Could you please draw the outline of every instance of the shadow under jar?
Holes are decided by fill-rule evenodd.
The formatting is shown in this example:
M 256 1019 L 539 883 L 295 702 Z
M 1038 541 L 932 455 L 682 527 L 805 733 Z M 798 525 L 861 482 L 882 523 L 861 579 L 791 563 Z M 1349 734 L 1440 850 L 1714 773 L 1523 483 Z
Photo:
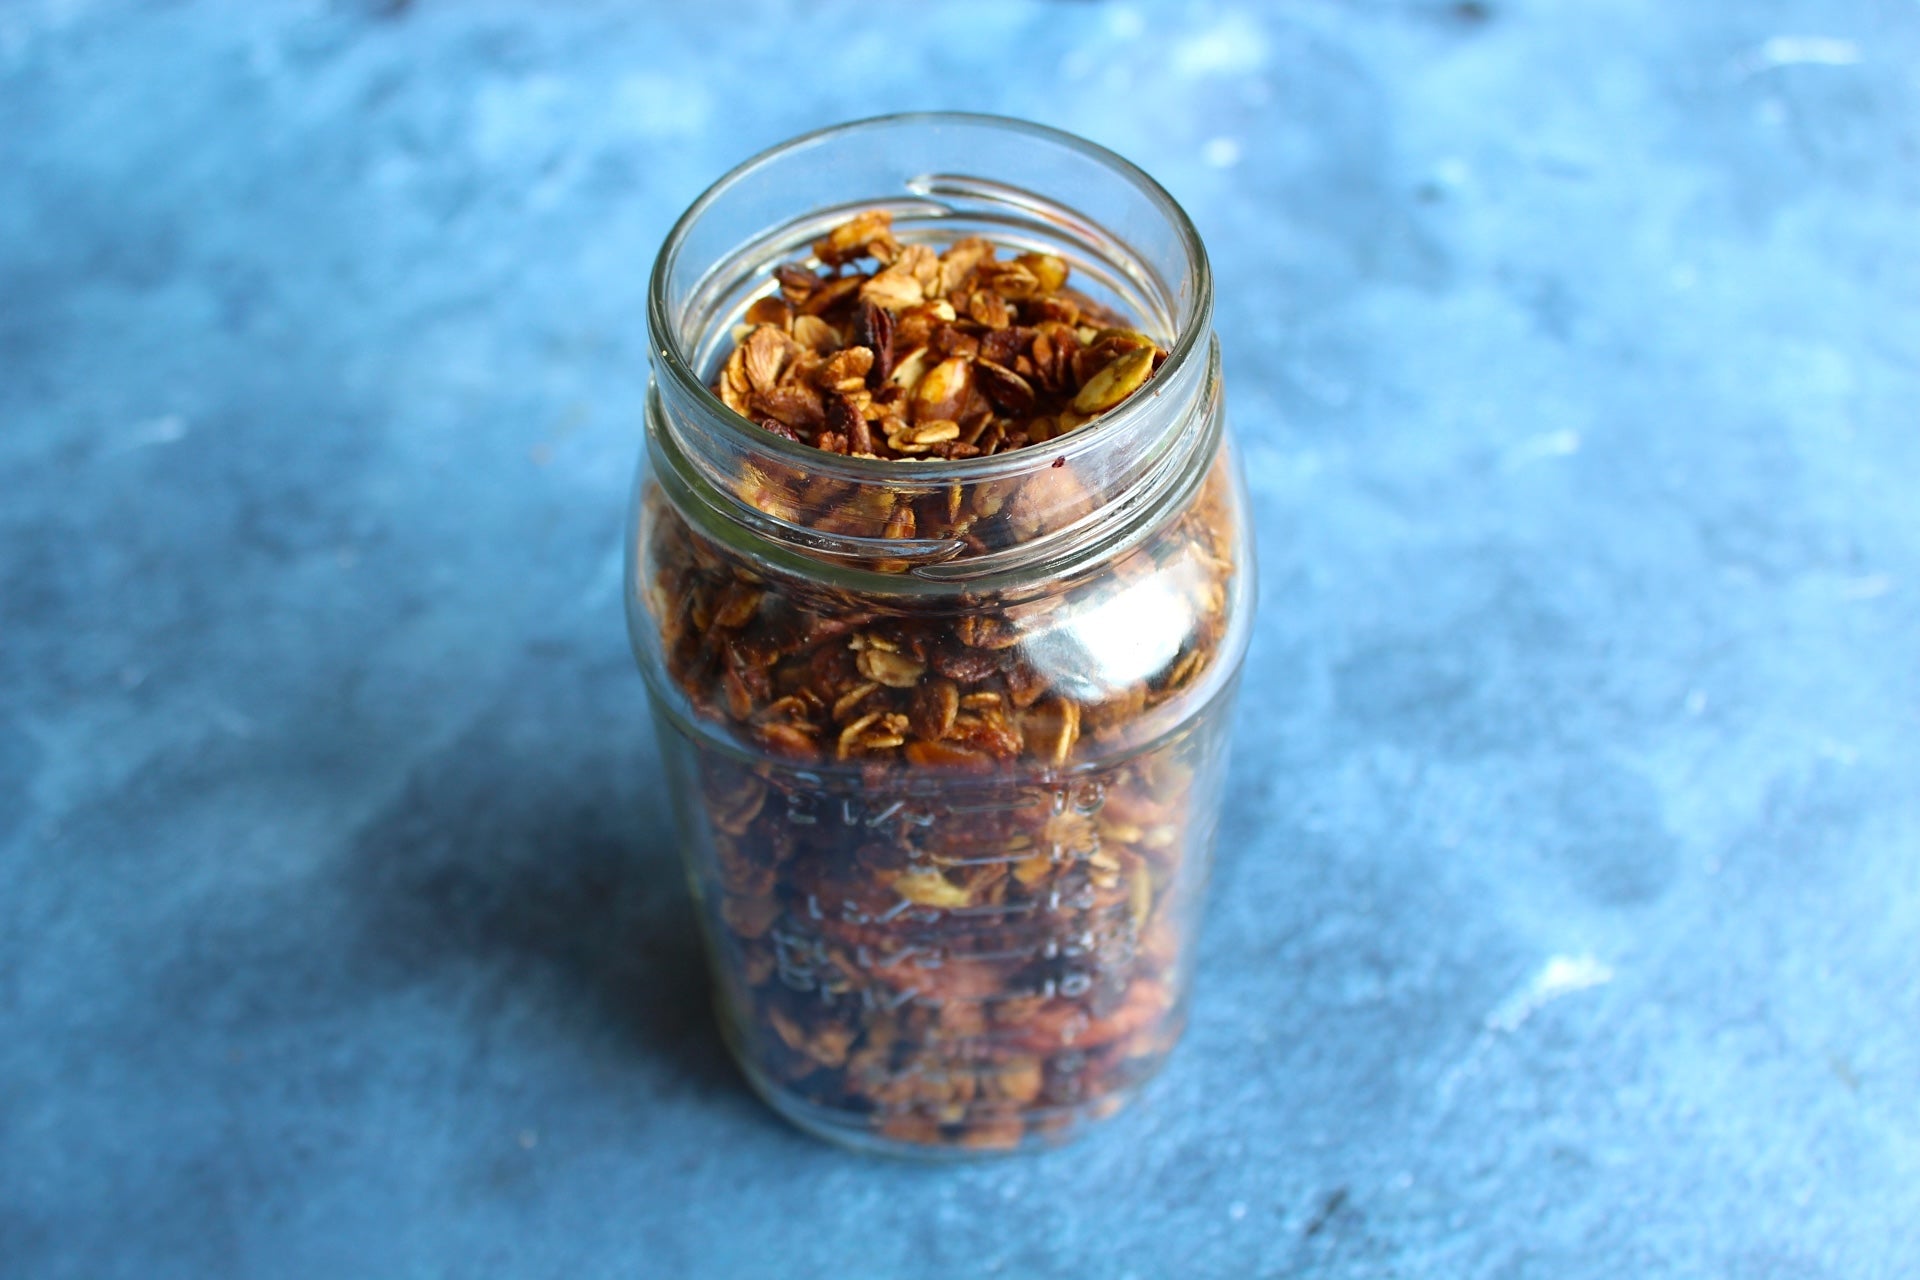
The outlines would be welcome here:
M 649 299 L 654 381 L 628 542 L 627 609 L 631 636 L 651 693 L 680 837 L 709 948 L 722 1030 L 752 1084 L 778 1111 L 811 1132 L 862 1148 L 914 1155 L 1002 1149 L 1061 1140 L 1122 1105 L 1161 1064 L 1181 1033 L 1201 902 L 1225 780 L 1228 721 L 1252 615 L 1252 551 L 1240 483 L 1228 450 L 1206 253 L 1188 219 L 1163 189 L 1120 157 L 1069 135 L 1015 121 L 957 114 L 867 120 L 799 138 L 745 163 L 702 196 L 674 228 L 655 266 Z M 888 210 L 898 241 L 939 247 L 980 235 L 1004 252 L 1056 254 L 1090 300 L 1129 319 L 1168 353 L 1151 380 L 1120 406 L 1054 438 L 995 455 L 933 462 L 851 457 L 795 442 L 734 414 L 708 389 L 748 308 L 774 291 L 774 266 L 806 259 L 810 243 L 867 209 Z

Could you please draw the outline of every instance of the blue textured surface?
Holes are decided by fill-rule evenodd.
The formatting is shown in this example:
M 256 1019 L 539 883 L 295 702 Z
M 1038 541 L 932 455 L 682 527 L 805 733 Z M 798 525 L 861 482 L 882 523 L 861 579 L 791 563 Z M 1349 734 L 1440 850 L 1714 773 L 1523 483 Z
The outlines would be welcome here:
M 1920 305 L 1920 8 L 1891 1 L 1314 0 L 1256 9 L 1041 5 L 142 4 L 13 0 L 0 19 L 0 1274 L 16 1277 L 890 1275 L 1894 1278 L 1920 1273 Z M 786 1130 L 745 1093 L 715 1042 L 618 605 L 617 539 L 643 398 L 645 270 L 672 217 L 735 159 L 804 127 L 911 105 L 1030 114 L 1117 147 L 1171 186 L 1212 244 L 1234 412 L 1262 528 L 1263 605 L 1190 1040 L 1144 1104 L 1066 1153 L 955 1169 L 896 1166 L 839 1153 Z

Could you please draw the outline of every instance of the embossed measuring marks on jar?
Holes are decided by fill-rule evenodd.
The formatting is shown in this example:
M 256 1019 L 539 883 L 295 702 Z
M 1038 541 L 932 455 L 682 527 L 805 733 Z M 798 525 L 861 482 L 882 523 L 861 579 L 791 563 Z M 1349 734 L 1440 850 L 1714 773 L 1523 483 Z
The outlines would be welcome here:
M 893 881 L 894 902 L 876 913 L 867 900 L 827 900 L 813 892 L 771 928 L 777 978 L 791 990 L 816 993 L 824 1000 L 855 998 L 867 1009 L 897 1010 L 910 1002 L 937 1008 L 961 999 L 979 1004 L 1080 997 L 1090 990 L 1100 968 L 1122 968 L 1132 961 L 1149 891 L 1144 878 L 1127 902 L 1099 903 L 1095 879 L 1119 872 L 1119 861 L 1101 853 L 1098 817 L 1105 797 L 1100 783 L 1091 781 L 1072 787 L 1022 787 L 942 801 L 932 797 L 894 800 L 881 805 L 849 795 L 826 807 L 826 820 L 862 834 L 884 830 L 906 853 L 904 872 Z M 972 903 L 943 874 L 953 869 L 996 868 L 1033 880 L 1047 878 L 1044 895 L 1010 901 Z M 825 924 L 884 928 L 883 940 L 857 941 L 849 954 L 863 982 L 851 981 L 832 961 Z M 795 780 L 817 790 L 791 793 L 786 820 L 816 827 L 823 820 L 818 790 L 826 779 L 801 775 Z M 1018 817 L 1042 807 L 1052 814 L 1036 836 L 1023 833 L 1005 839 L 991 835 L 995 818 Z M 949 963 L 993 968 L 1001 975 L 984 991 L 941 981 Z M 945 825 L 953 831 L 930 853 L 925 834 Z
M 759 1054 L 790 1090 L 813 1105 L 866 1112 L 885 1133 L 921 1133 L 929 1123 L 969 1142 L 1056 1122 L 1086 1099 L 1105 1096 L 1152 1065 L 1177 1030 L 1173 996 L 1193 885 L 1183 869 L 1183 778 L 1198 741 L 1186 735 L 1127 762 L 1060 782 L 1021 782 L 1016 777 L 944 779 L 935 787 L 911 773 L 893 779 L 840 767 L 740 766 L 716 753 L 707 760 L 706 792 L 720 796 L 727 830 L 717 836 L 718 897 L 733 969 L 745 978 L 730 990 Z M 1003 1098 L 1007 1081 L 1038 1081 L 1030 1096 Z M 975 1083 L 962 1105 L 953 1092 L 969 1072 Z

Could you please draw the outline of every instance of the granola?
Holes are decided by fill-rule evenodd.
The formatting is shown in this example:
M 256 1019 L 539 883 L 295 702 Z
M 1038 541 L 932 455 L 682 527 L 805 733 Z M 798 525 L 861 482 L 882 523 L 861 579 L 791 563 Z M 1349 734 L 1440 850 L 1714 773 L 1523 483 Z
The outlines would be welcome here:
M 937 254 L 929 245 L 896 241 L 888 212 L 874 209 L 838 227 L 812 246 L 822 271 L 794 262 L 777 269 L 778 291 L 756 301 L 746 313 L 712 389 L 729 408 L 775 434 L 835 453 L 881 459 L 979 457 L 1040 443 L 1074 431 L 1139 391 L 1168 354 L 1109 309 L 1067 286 L 1069 264 L 1055 255 L 1031 252 L 1004 259 L 983 237 L 962 238 Z M 862 259 L 876 263 L 871 272 L 852 269 Z
M 1184 511 L 1100 570 L 1014 599 L 965 598 L 935 606 L 845 595 L 745 558 L 695 531 L 655 489 L 647 495 L 646 605 L 691 732 L 683 734 L 698 893 L 707 912 L 728 1031 L 751 1075 L 792 1114 L 901 1143 L 1003 1149 L 1119 1105 L 1179 1037 L 1189 933 L 1210 840 L 1224 729 L 1217 665 L 1227 638 L 1237 527 L 1225 465 L 1217 462 Z M 985 239 L 961 239 L 941 250 L 896 240 L 884 211 L 843 223 L 812 246 L 819 267 L 780 266 L 776 290 L 752 304 L 713 386 L 723 403 L 773 434 L 826 451 L 890 460 L 960 459 L 1027 447 L 1082 428 L 1148 386 L 1166 351 L 1069 287 L 1065 261 L 1033 252 L 1003 259 Z M 1008 544 L 1087 499 L 1067 472 L 1045 469 L 1015 488 L 917 485 L 833 488 L 770 468 L 740 477 L 740 495 L 765 511 L 823 532 L 895 539 L 950 538 L 973 550 Z M 1143 603 L 1156 612 L 1147 641 L 1120 634 L 1126 662 L 1099 650 Z

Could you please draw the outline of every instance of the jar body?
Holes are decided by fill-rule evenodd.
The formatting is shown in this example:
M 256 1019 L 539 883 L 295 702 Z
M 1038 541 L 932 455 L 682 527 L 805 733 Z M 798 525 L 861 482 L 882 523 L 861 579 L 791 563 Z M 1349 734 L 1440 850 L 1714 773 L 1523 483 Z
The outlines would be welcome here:
M 954 606 L 885 613 L 862 601 L 843 607 L 700 538 L 645 479 L 638 500 L 643 630 L 665 772 L 708 946 L 724 1036 L 761 1094 L 803 1126 L 853 1143 L 1000 1148 L 1071 1133 L 1080 1120 L 1112 1111 L 1158 1067 L 1182 1030 L 1195 931 L 1225 782 L 1227 737 L 1240 652 L 1246 543 L 1238 485 L 1223 458 L 1186 512 L 1093 579 L 1025 600 L 1013 613 Z
M 1139 411 L 1137 429 L 1087 438 L 993 475 L 930 466 L 826 476 L 811 460 L 758 455 L 751 435 L 701 454 L 703 403 L 655 387 L 628 538 L 627 613 L 637 656 L 648 680 L 680 841 L 709 952 L 721 1030 L 756 1090 L 801 1127 L 854 1146 L 920 1154 L 1005 1149 L 1058 1140 L 1123 1104 L 1162 1063 L 1183 1028 L 1198 919 L 1226 780 L 1228 724 L 1252 613 L 1251 545 L 1242 490 L 1225 438 L 1217 350 L 1202 332 L 1184 392 Z M 973 530 L 968 547 L 863 541 L 862 529 Z M 781 531 L 850 531 L 864 558 Z M 890 544 L 909 549 L 898 562 L 871 555 Z

